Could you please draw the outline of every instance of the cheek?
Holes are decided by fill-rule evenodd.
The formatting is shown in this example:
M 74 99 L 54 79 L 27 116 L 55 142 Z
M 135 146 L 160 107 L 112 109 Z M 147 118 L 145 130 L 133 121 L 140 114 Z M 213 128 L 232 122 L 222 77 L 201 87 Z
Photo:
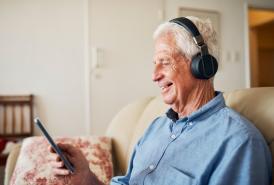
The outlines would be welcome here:
M 175 77 L 175 81 L 174 81 L 176 89 L 178 90 L 176 91 L 180 91 L 180 89 L 184 88 L 185 82 L 185 80 L 182 74 L 177 74 Z
M 169 69 L 166 69 L 166 75 L 172 80 L 176 80 L 178 76 L 179 74 L 180 76 L 178 69 L 178 67 L 176 65 L 172 64 L 167 68 Z
M 193 76 L 189 73 L 191 72 L 183 71 L 177 71 L 177 72 L 172 74 L 173 76 L 173 81 L 175 85 L 176 91 L 184 91 L 191 87 L 193 84 L 195 80 L 193 80 Z

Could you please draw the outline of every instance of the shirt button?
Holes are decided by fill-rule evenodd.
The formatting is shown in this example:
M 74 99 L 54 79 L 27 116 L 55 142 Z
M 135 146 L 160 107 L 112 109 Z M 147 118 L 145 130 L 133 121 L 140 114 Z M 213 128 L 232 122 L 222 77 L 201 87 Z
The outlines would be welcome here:
M 192 126 L 194 124 L 191 122 L 189 122 L 189 126 Z
M 174 135 L 173 133 L 171 136 L 172 139 L 175 139 L 176 137 L 175 133 Z
M 150 165 L 149 168 L 151 170 L 152 170 L 156 167 L 154 165 Z

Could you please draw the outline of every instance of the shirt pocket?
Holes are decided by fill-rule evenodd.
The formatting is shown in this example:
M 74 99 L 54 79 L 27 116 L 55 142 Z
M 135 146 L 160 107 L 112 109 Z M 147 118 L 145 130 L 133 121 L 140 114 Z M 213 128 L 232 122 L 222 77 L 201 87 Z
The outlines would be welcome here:
M 191 175 L 173 166 L 168 165 L 167 170 L 166 169 L 165 174 L 162 179 L 163 179 L 163 183 L 159 183 L 162 185 L 197 185 L 197 182 L 194 176 Z

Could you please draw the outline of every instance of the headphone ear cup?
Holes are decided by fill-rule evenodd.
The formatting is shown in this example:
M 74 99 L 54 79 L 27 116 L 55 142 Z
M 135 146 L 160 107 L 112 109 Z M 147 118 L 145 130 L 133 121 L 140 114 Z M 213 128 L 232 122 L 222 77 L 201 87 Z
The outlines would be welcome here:
M 211 55 L 206 55 L 202 56 L 199 54 L 192 59 L 191 67 L 191 71 L 194 76 L 199 79 L 208 79 L 214 76 L 216 73 L 218 69 L 218 63 L 216 59 Z
M 191 67 L 191 71 L 194 77 L 199 79 L 203 78 L 201 77 L 200 66 L 201 56 L 202 55 L 198 54 L 192 58 Z

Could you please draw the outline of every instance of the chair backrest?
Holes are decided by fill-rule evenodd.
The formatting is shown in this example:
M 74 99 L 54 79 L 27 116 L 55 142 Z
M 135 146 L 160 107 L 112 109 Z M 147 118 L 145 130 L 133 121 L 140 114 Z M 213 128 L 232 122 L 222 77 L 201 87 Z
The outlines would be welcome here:
M 168 107 L 163 103 L 161 97 L 148 97 L 136 101 L 128 105 L 117 114 L 108 127 L 106 134 L 107 135 L 113 138 L 113 144 L 115 163 L 116 169 L 116 174 L 122 173 L 126 173 L 127 166 L 131 153 L 135 144 L 144 132 L 144 131 L 152 121 L 154 119 L 158 116 L 164 114 Z M 274 136 L 274 87 L 268 87 L 266 88 L 253 88 L 233 91 L 224 93 L 226 104 L 239 112 L 254 123 L 254 124 L 261 132 L 265 138 L 271 150 L 273 159 L 274 149 L 274 142 L 273 144 Z
M 25 95 L 23 96 L 0 96 L 0 116 L 1 120 L 0 121 L 0 136 L 1 138 L 5 138 L 10 140 L 14 140 L 30 136 L 34 135 L 33 134 L 33 126 L 32 122 L 33 118 L 33 95 Z

